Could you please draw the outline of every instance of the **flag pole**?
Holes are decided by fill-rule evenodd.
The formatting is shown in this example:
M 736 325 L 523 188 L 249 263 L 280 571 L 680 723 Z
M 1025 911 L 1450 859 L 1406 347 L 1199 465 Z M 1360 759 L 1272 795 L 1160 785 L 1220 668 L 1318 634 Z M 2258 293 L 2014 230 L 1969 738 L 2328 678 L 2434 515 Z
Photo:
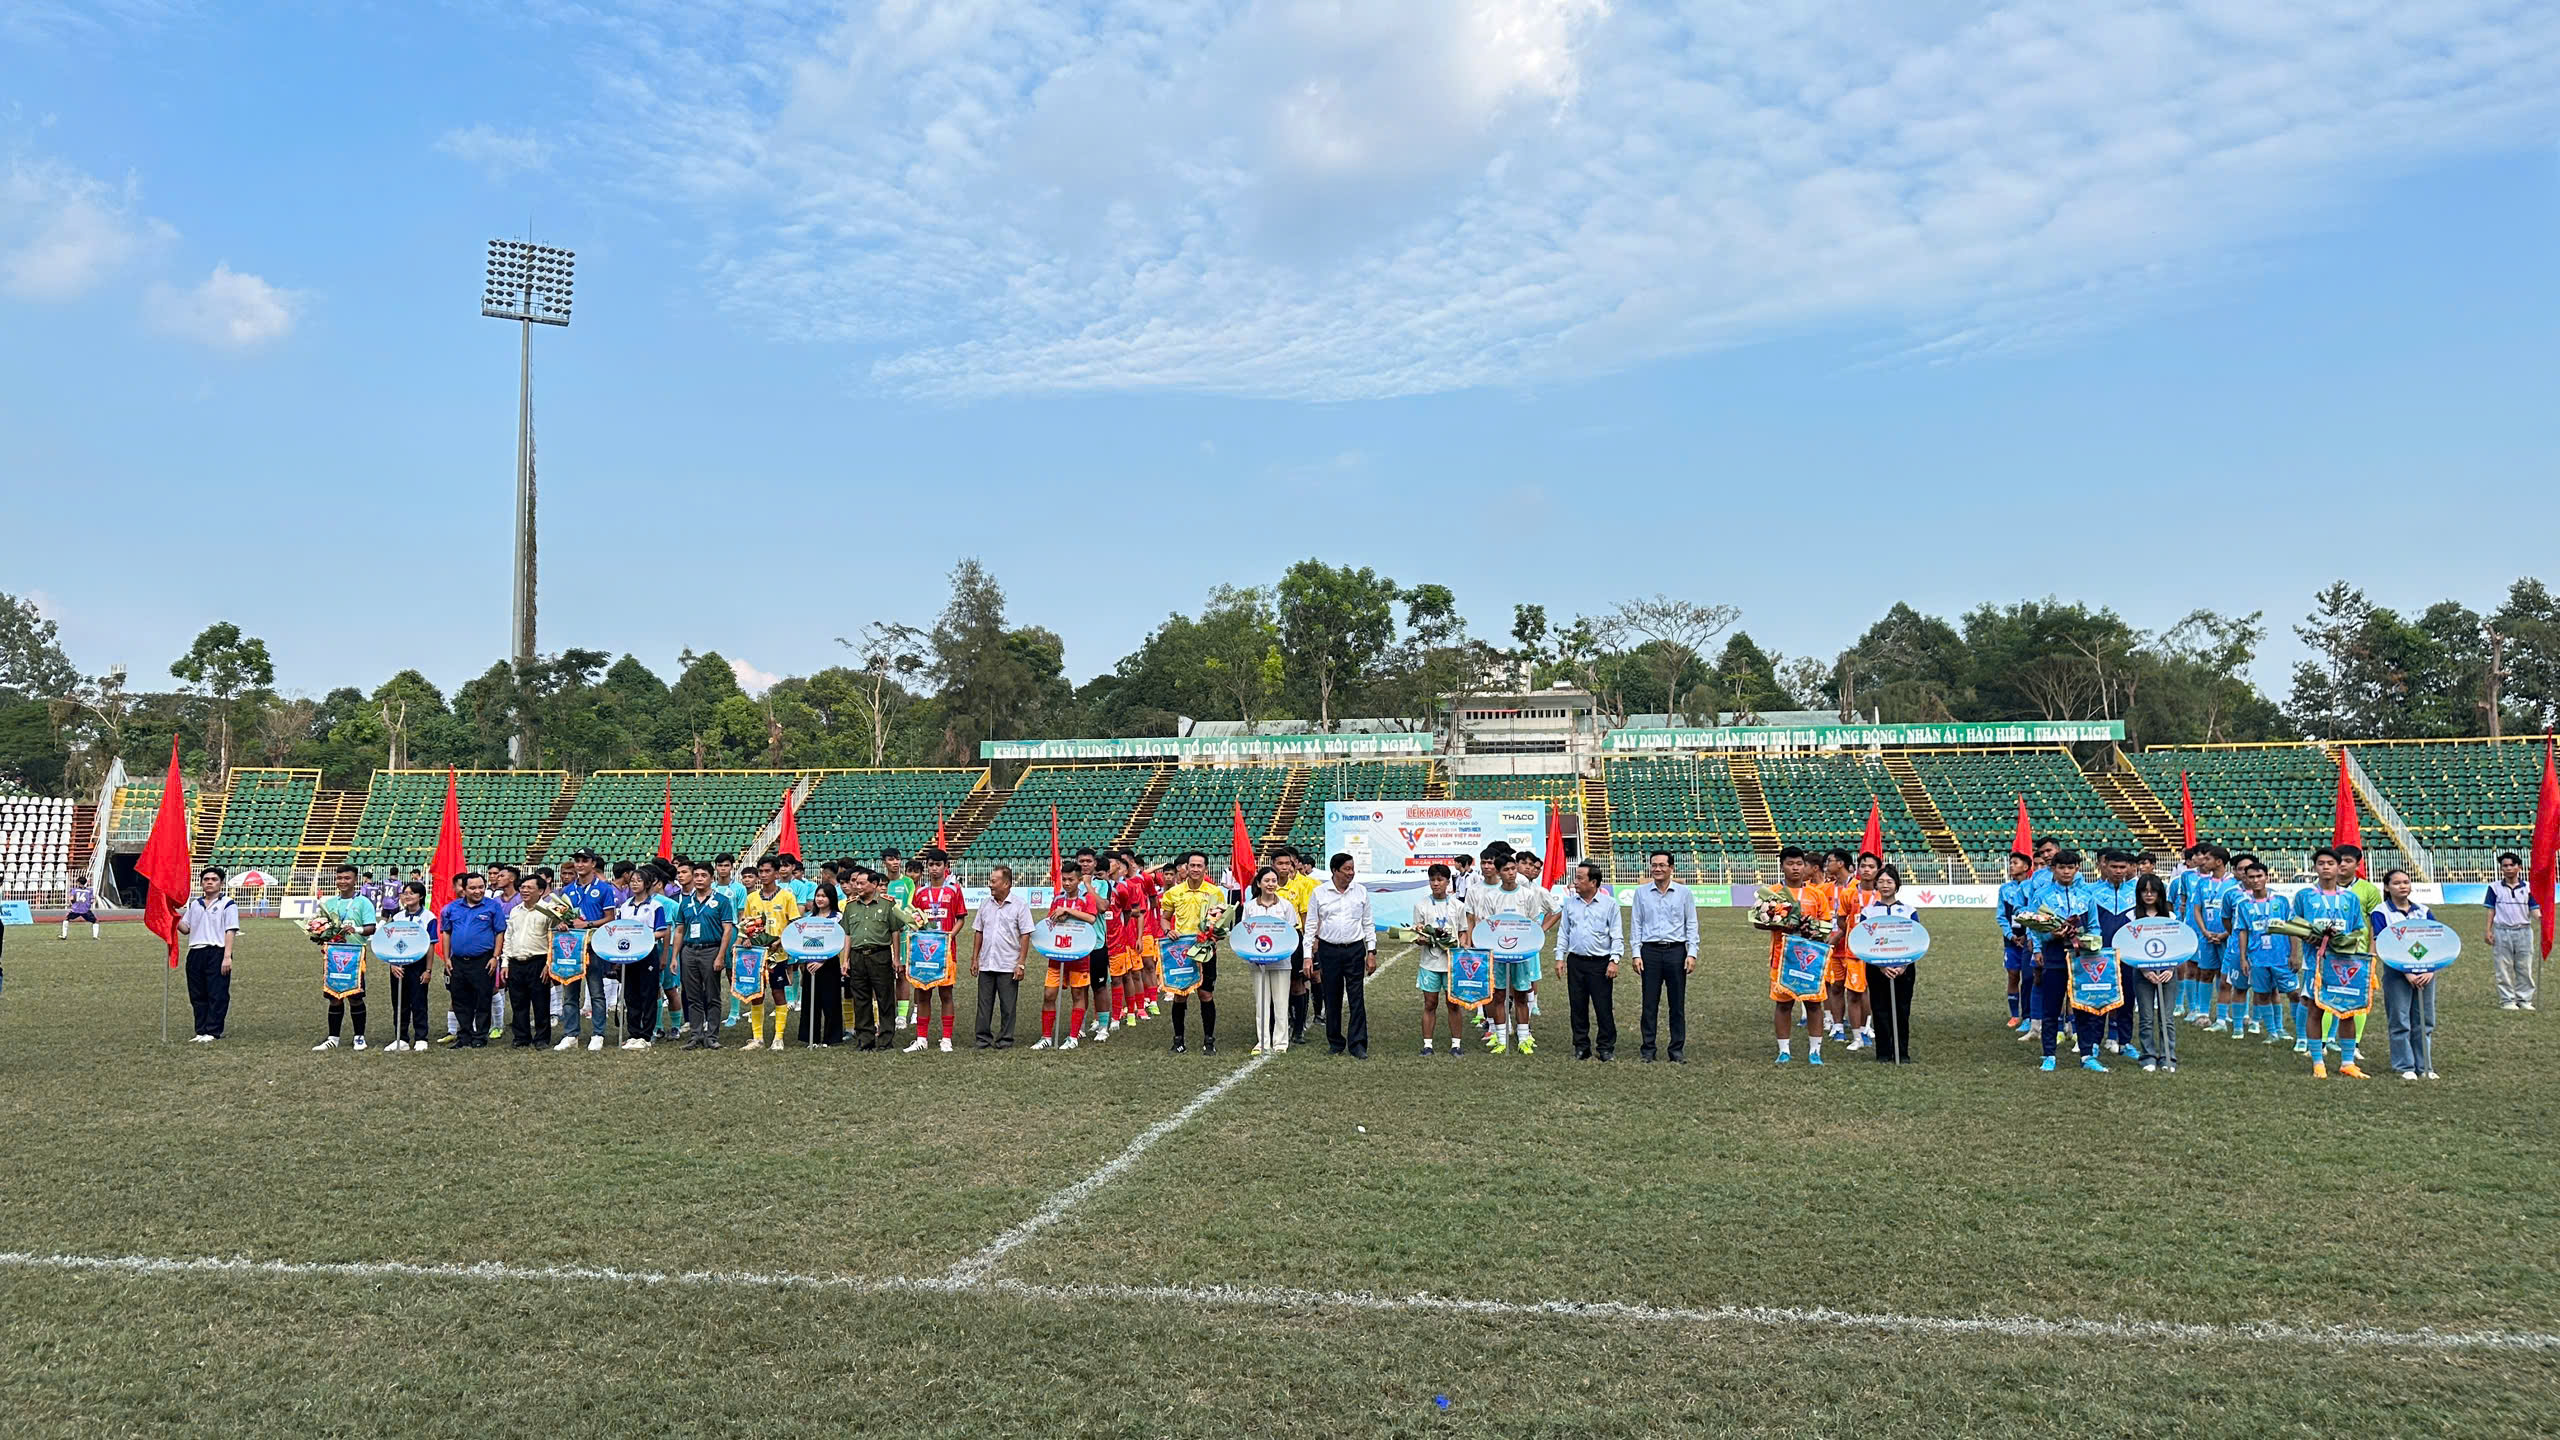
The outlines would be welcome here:
M 170 973 L 173 968 L 164 963 L 161 967 L 164 979 L 161 1012 L 161 1031 L 160 1040 L 163 1045 L 169 1042 L 168 1027 L 168 1019 L 170 995 Z

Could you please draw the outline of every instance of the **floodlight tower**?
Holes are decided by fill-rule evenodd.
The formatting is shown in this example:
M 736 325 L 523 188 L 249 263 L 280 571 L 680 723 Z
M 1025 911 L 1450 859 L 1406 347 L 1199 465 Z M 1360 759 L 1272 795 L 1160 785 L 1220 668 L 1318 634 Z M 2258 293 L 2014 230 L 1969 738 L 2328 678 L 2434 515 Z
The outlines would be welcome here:
M 536 654 L 536 507 L 530 393 L 530 337 L 533 324 L 567 327 L 570 317 L 574 253 L 569 250 L 503 239 L 489 241 L 482 315 L 517 322 L 521 325 L 519 421 L 516 484 L 512 656 L 520 675 Z M 528 738 L 522 716 L 510 747 L 514 764 L 530 763 Z

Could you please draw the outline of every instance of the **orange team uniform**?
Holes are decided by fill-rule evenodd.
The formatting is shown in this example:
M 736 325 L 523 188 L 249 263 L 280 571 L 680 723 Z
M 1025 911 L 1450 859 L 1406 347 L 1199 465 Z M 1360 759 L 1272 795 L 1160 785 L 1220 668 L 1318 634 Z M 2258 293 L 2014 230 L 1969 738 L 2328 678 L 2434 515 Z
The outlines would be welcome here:
M 1799 888 L 1782 885 L 1773 887 L 1792 897 L 1810 919 L 1835 919 L 1834 887 L 1825 882 L 1816 881 Z M 1818 987 L 1812 994 L 1793 994 L 1780 987 L 1779 978 L 1787 935 L 1771 931 L 1770 954 L 1770 998 L 1777 1003 L 1803 1002 L 1818 1003 L 1824 998 L 1824 991 Z
M 1872 903 L 1874 892 L 1861 889 L 1854 879 L 1848 884 L 1831 886 L 1833 911 L 1836 921 L 1831 954 L 1826 967 L 1826 984 L 1840 986 L 1849 992 L 1866 993 L 1867 987 L 1864 965 L 1853 960 L 1848 947 L 1848 933 L 1867 904 Z
M 1143 882 L 1133 879 L 1120 881 L 1111 887 L 1108 903 L 1109 923 L 1106 932 L 1109 974 L 1115 978 L 1134 972 L 1143 964 L 1147 912 L 1152 909 L 1151 897 Z

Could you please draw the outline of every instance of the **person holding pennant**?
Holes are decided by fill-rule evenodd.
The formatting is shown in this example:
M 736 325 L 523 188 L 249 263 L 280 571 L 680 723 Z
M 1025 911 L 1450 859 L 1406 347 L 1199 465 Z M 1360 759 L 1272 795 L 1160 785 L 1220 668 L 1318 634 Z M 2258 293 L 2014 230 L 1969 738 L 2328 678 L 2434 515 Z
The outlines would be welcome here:
M 611 1014 L 608 992 L 609 967 L 603 960 L 586 961 L 583 948 L 580 972 L 575 978 L 561 979 L 561 1039 L 554 1049 L 575 1049 L 582 1038 L 591 1052 L 603 1049 Z M 598 871 L 600 859 L 593 850 L 582 850 L 568 859 L 566 876 L 555 893 L 569 911 L 562 928 L 575 931 L 582 945 L 589 938 L 585 933 L 616 917 L 624 896 L 619 888 Z
M 685 1029 L 691 1034 L 682 1047 L 689 1050 L 720 1049 L 717 1036 L 724 1002 L 722 982 L 723 961 L 734 946 L 737 914 L 728 897 L 715 888 L 712 869 L 696 865 L 691 871 L 691 892 L 679 899 L 673 921 L 678 940 L 679 990 Z
M 1803 849 L 1789 845 L 1781 851 L 1782 885 L 1760 887 L 1751 917 L 1752 926 L 1770 933 L 1770 997 L 1773 1003 L 1778 1065 L 1789 1064 L 1797 1006 L 1801 1005 L 1808 1034 L 1808 1063 L 1822 1066 L 1823 1006 L 1831 933 L 1837 918 L 1831 908 L 1832 888 L 1815 880 L 1812 861 Z
M 978 979 L 974 1048 L 1005 1050 L 1014 1048 L 1020 975 L 1037 923 L 1026 898 L 1015 891 L 1012 867 L 998 864 L 990 871 L 988 896 L 973 915 L 970 930 L 972 942 L 971 966 Z
M 2113 958 L 2102 951 L 2092 887 L 2080 884 L 2078 851 L 2058 848 L 2051 857 L 2049 882 L 2036 894 L 2033 907 L 2022 918 L 2023 927 L 2039 939 L 2035 984 L 2041 1026 L 2042 1071 L 2057 1069 L 2057 1043 L 2064 1013 L 2070 1012 L 2085 1069 L 2104 1074 L 2099 1055 L 2104 1013 L 2122 1001 Z
M 1900 899 L 1902 876 L 1897 866 L 1880 864 L 1874 877 L 1873 898 L 1861 907 L 1849 934 L 1849 950 L 1865 971 L 1867 1000 L 1875 1034 L 1874 1057 L 1881 1064 L 1913 1064 L 1910 1052 L 1910 1010 L 1914 979 L 1914 962 L 1926 954 L 1928 934 L 1919 924 L 1917 909 Z
M 915 923 L 915 915 L 909 914 L 910 926 L 904 938 L 901 971 L 908 985 L 917 1019 L 917 1032 L 904 1053 L 924 1053 L 932 1045 L 928 1035 L 938 999 L 947 1024 L 955 991 L 951 936 L 932 923 Z M 953 1050 L 952 1040 L 945 1036 L 939 1044 L 944 1054 Z
M 1229 914 L 1223 889 L 1207 880 L 1207 861 L 1204 852 L 1189 851 L 1180 858 L 1181 881 L 1163 889 L 1154 912 L 1162 915 L 1166 932 L 1158 942 L 1158 981 L 1162 992 L 1173 997 L 1171 1015 L 1173 1034 L 1171 1053 L 1183 1053 L 1186 1047 L 1186 1018 L 1192 995 L 1197 994 L 1202 1020 L 1202 1054 L 1215 1054 L 1217 946 L 1227 927 Z
M 1100 948 L 1101 900 L 1084 882 L 1080 862 L 1064 865 L 1061 884 L 1055 888 L 1043 931 L 1051 939 L 1040 947 L 1046 960 L 1041 1035 L 1032 1049 L 1076 1049 L 1085 1024 L 1085 1007 L 1080 1003 L 1096 963 L 1107 967 L 1107 956 L 1097 963 L 1093 953 Z M 1065 1026 L 1059 1029 L 1061 989 L 1065 991 Z M 1071 937 L 1084 948 L 1054 943 Z
M 373 935 L 380 918 L 374 901 L 358 892 L 359 872 L 352 864 L 340 864 L 334 873 L 335 894 L 321 899 L 319 913 L 308 924 L 305 931 L 324 954 L 323 992 L 327 1002 L 328 1035 L 312 1048 L 315 1052 L 337 1049 L 342 1020 L 352 1011 L 353 1049 L 360 1052 L 367 1048 L 364 958 L 367 940 Z
M 804 913 L 785 925 L 780 935 L 780 949 L 799 972 L 803 1002 L 800 1008 L 802 1042 L 812 1048 L 829 1048 L 843 1041 L 844 933 L 840 895 L 832 879 L 811 883 Z
M 2331 847 L 2321 847 L 2311 854 L 2315 883 L 2295 894 L 2291 922 L 2277 922 L 2270 928 L 2293 937 L 2300 946 L 2304 1011 L 2300 1017 L 2302 1036 L 2295 1050 L 2312 1056 L 2314 1078 L 2327 1078 L 2325 1050 L 2321 1043 L 2320 1020 L 2324 1012 L 2336 1018 L 2342 1054 L 2341 1077 L 2367 1078 L 2357 1066 L 2359 1018 L 2371 1008 L 2373 989 L 2369 920 L 2364 900 L 2348 885 L 2354 873 Z
M 931 1032 L 933 1003 L 938 997 L 941 1008 L 940 1050 L 951 1053 L 956 1022 L 956 936 L 969 915 L 963 890 L 951 879 L 947 854 L 936 846 L 919 850 L 924 882 L 913 891 L 908 919 L 912 931 L 934 930 L 945 937 L 941 959 L 940 980 L 927 987 L 910 972 L 907 977 L 917 1017 L 916 1041 L 908 1050 L 920 1051 Z M 918 947 L 912 934 L 907 947 L 911 960 Z M 921 993 L 928 989 L 938 990 L 938 996 Z
M 1490 999 L 1490 957 L 1485 951 L 1468 950 L 1469 994 L 1462 998 L 1455 987 L 1458 972 L 1454 961 L 1459 936 L 1466 926 L 1466 909 L 1454 892 L 1454 877 L 1449 865 L 1435 863 L 1427 869 L 1428 894 L 1414 903 L 1411 922 L 1416 944 L 1417 988 L 1421 996 L 1422 1028 L 1421 1053 L 1426 1058 L 1434 1053 L 1434 1025 L 1445 997 L 1450 1056 L 1462 1056 L 1463 1010 L 1473 1011 Z
M 1292 992 L 1298 968 L 1292 963 L 1299 946 L 1299 908 L 1284 894 L 1277 868 L 1265 865 L 1254 873 L 1252 894 L 1242 901 L 1231 935 L 1231 946 L 1253 973 L 1256 1041 L 1254 1055 L 1285 1053 L 1292 1042 Z
M 431 952 L 441 932 L 436 918 L 426 907 L 426 885 L 412 880 L 399 886 L 397 908 L 376 926 L 372 947 L 390 977 L 394 1003 L 395 1039 L 385 1047 L 386 1052 L 427 1053 L 431 1047 L 427 1021 L 427 986 Z
M 800 915 L 799 901 L 779 884 L 780 866 L 773 857 L 765 857 L 756 867 L 757 886 L 741 905 L 737 955 L 733 957 L 732 990 L 746 1012 L 751 1038 L 745 1049 L 752 1051 L 765 1047 L 765 1020 L 769 1016 L 772 1023 L 771 1049 L 783 1050 L 790 1002 L 790 978 L 787 965 L 781 964 L 781 930 Z
M 2414 901 L 2410 874 L 2396 867 L 2384 873 L 2381 902 L 2369 915 L 2376 958 L 2383 967 L 2381 984 L 2387 1021 L 2390 1063 L 2405 1081 L 2440 1079 L 2432 1064 L 2432 1038 L 2435 1022 L 2435 974 L 2459 956 L 2462 944 L 2456 931 L 2435 920 L 2428 908 Z

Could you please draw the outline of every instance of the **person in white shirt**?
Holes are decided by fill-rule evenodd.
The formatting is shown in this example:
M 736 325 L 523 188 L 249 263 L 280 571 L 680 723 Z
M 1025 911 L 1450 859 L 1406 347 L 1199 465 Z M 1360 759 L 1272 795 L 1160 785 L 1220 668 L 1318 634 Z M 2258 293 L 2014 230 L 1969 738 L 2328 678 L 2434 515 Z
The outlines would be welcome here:
M 1584 860 L 1574 870 L 1572 892 L 1560 905 L 1560 950 L 1567 976 L 1574 1059 L 1612 1061 L 1617 1037 L 1613 984 L 1625 946 L 1615 897 L 1602 894 L 1600 866 Z
M 1284 963 L 1255 963 L 1254 958 L 1238 951 L 1238 959 L 1245 962 L 1253 975 L 1256 1042 L 1253 1053 L 1284 1053 L 1291 1044 L 1292 964 Z M 1283 894 L 1276 869 L 1266 865 L 1255 874 L 1253 894 L 1242 902 L 1238 912 L 1238 932 L 1249 920 L 1275 920 L 1295 931 L 1302 919 L 1295 905 Z
M 2521 857 L 2511 851 L 2498 855 L 2499 878 L 2487 886 L 2487 939 L 2491 947 L 2499 1009 L 2534 1011 L 2535 988 L 2532 940 L 2537 902 L 2528 883 Z
M 1330 1053 L 1364 1060 L 1368 1053 L 1364 982 L 1377 964 L 1371 897 L 1365 887 L 1356 882 L 1354 858 L 1348 853 L 1335 853 L 1330 859 L 1330 883 L 1318 886 L 1310 900 L 1302 951 L 1307 970 L 1318 986 Z
M 1451 888 L 1451 894 L 1462 906 L 1469 900 L 1476 876 L 1476 856 L 1462 853 L 1454 857 Z
M 988 898 L 980 904 L 971 921 L 971 968 L 977 979 L 974 1043 L 978 1050 L 1014 1048 L 1020 973 L 1030 938 L 1038 924 L 1025 898 L 1014 891 L 1012 867 L 996 865 L 990 873 Z
M 1448 941 L 1433 939 L 1434 934 L 1455 938 L 1465 928 L 1466 912 L 1462 901 L 1455 895 L 1449 866 L 1434 863 L 1427 871 L 1430 893 L 1415 904 L 1411 921 L 1416 932 L 1417 987 L 1422 997 L 1422 1053 L 1426 1058 L 1433 1053 L 1435 1019 L 1445 996 L 1450 1055 L 1463 1054 L 1461 1007 L 1450 993 L 1451 955 Z
M 1555 930 L 1556 910 L 1547 892 L 1524 879 L 1510 850 L 1489 848 L 1484 855 L 1484 873 L 1470 898 L 1463 944 L 1469 948 L 1482 948 L 1478 931 L 1483 922 L 1497 915 L 1516 915 L 1537 922 L 1546 933 Z M 1490 1053 L 1501 1054 L 1515 1041 L 1522 1055 L 1535 1053 L 1530 1028 L 1529 991 L 1542 974 L 1537 953 L 1525 957 L 1493 960 L 1494 999 L 1484 1008 L 1495 1017 L 1487 1042 Z
M 185 979 L 194 1016 L 194 1043 L 210 1043 L 221 1039 L 226 1028 L 233 968 L 233 949 L 239 927 L 238 906 L 224 894 L 226 871 L 209 865 L 200 874 L 200 893 L 181 911 L 180 922 L 186 937 Z

